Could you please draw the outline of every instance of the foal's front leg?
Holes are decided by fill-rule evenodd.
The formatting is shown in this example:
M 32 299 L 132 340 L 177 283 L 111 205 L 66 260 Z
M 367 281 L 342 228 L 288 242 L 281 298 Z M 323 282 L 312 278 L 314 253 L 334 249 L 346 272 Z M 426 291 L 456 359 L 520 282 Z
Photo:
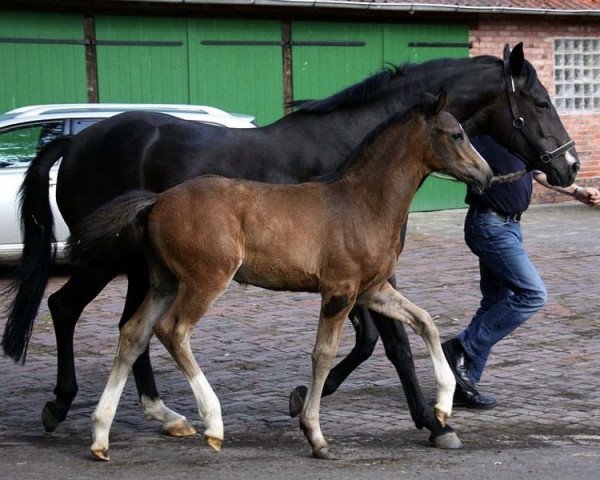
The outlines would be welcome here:
M 357 304 L 363 305 L 386 316 L 407 324 L 419 335 L 423 338 L 430 353 L 433 362 L 437 388 L 436 401 L 434 408 L 435 414 L 442 426 L 445 426 L 447 418 L 451 415 L 454 390 L 455 386 L 455 379 L 442 351 L 439 332 L 428 313 L 424 310 L 409 301 L 387 283 L 378 288 L 370 291 L 360 296 L 357 300 Z
M 335 457 L 329 450 L 328 444 L 321 432 L 319 418 L 320 402 L 324 384 L 333 363 L 337 350 L 342 329 L 345 319 L 353 304 L 355 296 L 343 295 L 323 295 L 321 312 L 318 326 L 316 343 L 312 355 L 312 361 L 313 371 L 307 394 L 300 417 L 300 427 L 303 431 L 312 448 L 313 457 L 323 459 L 334 459 Z

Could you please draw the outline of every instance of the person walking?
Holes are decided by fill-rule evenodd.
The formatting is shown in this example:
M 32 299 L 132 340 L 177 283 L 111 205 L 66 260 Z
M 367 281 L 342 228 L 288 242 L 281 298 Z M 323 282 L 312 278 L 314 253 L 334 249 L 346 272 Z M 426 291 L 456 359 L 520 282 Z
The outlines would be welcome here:
M 574 184 L 564 188 L 551 186 L 542 172 L 533 171 L 514 181 L 495 184 L 480 193 L 468 189 L 466 199 L 469 208 L 465 219 L 464 232 L 466 244 L 479 259 L 481 299 L 480 306 L 466 328 L 456 336 L 443 343 L 443 350 L 456 379 L 455 405 L 470 408 L 492 408 L 497 404 L 494 397 L 480 393 L 476 386 L 480 381 L 492 347 L 541 309 L 547 301 L 547 292 L 542 280 L 524 247 L 520 217 L 529 206 L 533 189 L 532 178 L 544 186 L 573 197 L 583 203 L 592 206 L 600 204 L 600 190 L 592 187 L 580 187 Z M 477 136 L 472 139 L 472 143 L 482 156 L 490 165 L 495 175 L 503 175 L 525 170 L 527 166 L 521 158 L 511 153 L 488 136 Z

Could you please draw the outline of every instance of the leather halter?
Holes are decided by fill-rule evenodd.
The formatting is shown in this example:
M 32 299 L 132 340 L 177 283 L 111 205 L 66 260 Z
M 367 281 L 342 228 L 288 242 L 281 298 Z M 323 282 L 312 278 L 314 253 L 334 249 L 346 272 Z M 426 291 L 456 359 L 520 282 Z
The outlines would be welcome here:
M 516 97 L 516 92 L 514 80 L 510 68 L 508 58 L 504 58 L 504 71 L 507 91 L 510 108 L 513 119 L 512 124 L 513 128 L 520 131 L 531 146 L 539 153 L 541 162 L 545 164 L 549 163 L 553 159 L 562 155 L 575 146 L 575 142 L 570 138 L 569 141 L 552 151 L 544 151 L 539 148 L 534 140 L 536 138 L 526 124 L 524 119 L 519 113 Z

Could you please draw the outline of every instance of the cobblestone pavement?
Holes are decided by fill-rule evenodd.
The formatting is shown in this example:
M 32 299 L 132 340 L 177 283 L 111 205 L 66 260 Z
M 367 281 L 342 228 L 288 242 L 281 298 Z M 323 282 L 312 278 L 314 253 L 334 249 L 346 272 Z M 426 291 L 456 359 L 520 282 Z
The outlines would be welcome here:
M 456 410 L 450 422 L 462 439 L 465 453 L 494 449 L 499 452 L 538 446 L 586 447 L 581 455 L 600 467 L 600 333 L 598 272 L 600 264 L 600 210 L 567 203 L 559 206 L 534 206 L 523 216 L 527 247 L 549 290 L 549 304 L 524 326 L 495 347 L 480 389 L 497 397 L 499 407 L 486 411 Z M 251 287 L 232 286 L 198 325 L 192 338 L 197 359 L 220 399 L 226 428 L 225 452 L 260 445 L 262 452 L 304 460 L 310 451 L 295 421 L 287 416 L 288 394 L 296 385 L 306 383 L 310 375 L 310 356 L 315 336 L 320 301 L 316 295 L 266 291 Z M 126 285 L 124 278 L 118 278 L 86 309 L 76 329 L 76 360 L 80 390 L 67 420 L 52 434 L 44 434 L 40 419 L 41 408 L 52 395 L 55 373 L 55 345 L 51 320 L 45 299 L 35 326 L 26 364 L 19 367 L 5 357 L 0 360 L 0 458 L 10 452 L 12 465 L 22 465 L 26 471 L 28 446 L 34 445 L 41 454 L 52 457 L 54 449 L 65 452 L 77 468 L 101 465 L 87 462 L 91 413 L 99 398 L 112 363 L 117 337 L 117 322 L 123 303 Z M 322 400 L 322 429 L 345 462 L 368 465 L 370 461 L 382 464 L 425 451 L 440 463 L 451 454 L 426 447 L 428 432 L 414 429 L 395 373 L 379 344 L 372 358 L 356 370 L 335 395 Z M 461 240 L 464 210 L 411 214 L 407 244 L 398 266 L 399 289 L 414 302 L 430 311 L 445 339 L 462 329 L 479 302 L 477 261 Z M 171 439 L 160 434 L 159 426 L 144 419 L 131 378 L 125 389 L 111 433 L 112 464 L 127 456 L 127 450 L 142 446 L 161 455 L 189 460 L 189 454 L 197 453 L 196 465 L 208 466 L 218 461 L 198 439 Z M 202 431 L 191 390 L 162 346 L 153 339 L 152 353 L 158 384 L 166 404 L 188 417 Z M 421 385 L 428 396 L 434 397 L 432 366 L 421 339 L 410 333 Z M 338 355 L 346 354 L 353 344 L 353 328 L 347 323 Z M 58 275 L 52 279 L 46 293 L 55 292 L 67 277 Z M 380 453 L 365 456 L 365 450 L 382 447 Z M 0 288 L 9 283 L 6 277 L 0 279 Z

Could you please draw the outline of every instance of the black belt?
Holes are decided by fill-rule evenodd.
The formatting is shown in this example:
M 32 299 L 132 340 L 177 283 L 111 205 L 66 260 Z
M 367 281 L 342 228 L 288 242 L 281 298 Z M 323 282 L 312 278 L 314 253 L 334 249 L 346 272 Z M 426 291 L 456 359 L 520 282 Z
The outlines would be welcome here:
M 470 206 L 471 210 L 475 213 L 486 214 L 492 214 L 506 221 L 510 220 L 512 221 L 519 222 L 521 218 L 522 212 L 517 213 L 507 214 L 499 212 L 492 208 L 487 206 Z

